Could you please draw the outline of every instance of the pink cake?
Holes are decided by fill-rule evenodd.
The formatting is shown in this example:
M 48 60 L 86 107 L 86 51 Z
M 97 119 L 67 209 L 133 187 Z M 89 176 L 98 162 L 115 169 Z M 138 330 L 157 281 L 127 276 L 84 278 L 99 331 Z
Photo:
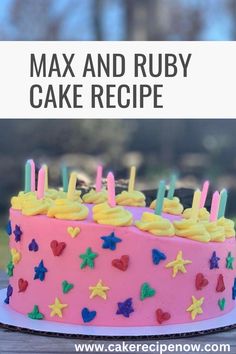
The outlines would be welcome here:
M 236 245 L 233 231 L 226 219 L 218 223 L 194 222 L 190 219 L 184 219 L 184 214 L 174 215 L 163 213 L 162 217 L 154 214 L 154 210 L 148 207 L 116 206 L 112 209 L 105 203 L 95 205 L 83 203 L 77 200 L 70 202 L 61 199 L 45 197 L 39 203 L 35 197 L 22 205 L 22 195 L 15 198 L 10 211 L 10 219 L 7 230 L 10 237 L 10 246 L 12 258 L 8 265 L 9 284 L 5 301 L 14 310 L 34 320 L 43 320 L 82 325 L 116 327 L 156 326 L 171 324 L 180 324 L 209 319 L 224 315 L 235 307 L 236 287 L 234 261 L 236 254 Z M 79 220 L 70 220 L 76 217 L 75 210 L 78 206 L 88 213 Z M 125 216 L 132 217 L 121 226 Z M 106 218 L 104 222 L 104 215 L 109 216 L 109 226 Z M 55 200 L 61 201 L 55 204 Z

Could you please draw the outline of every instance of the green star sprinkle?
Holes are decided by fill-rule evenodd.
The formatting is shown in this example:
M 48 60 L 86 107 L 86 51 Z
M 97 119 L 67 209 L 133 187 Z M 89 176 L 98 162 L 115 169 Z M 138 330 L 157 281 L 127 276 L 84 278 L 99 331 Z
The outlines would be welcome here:
M 7 265 L 7 273 L 9 277 L 13 276 L 14 265 L 12 261 L 10 261 Z
M 33 311 L 29 313 L 28 312 L 28 317 L 35 320 L 40 320 L 44 318 L 44 315 L 43 314 L 39 312 L 39 309 L 37 305 L 34 305 Z
M 229 269 L 233 269 L 233 267 L 234 257 L 232 257 L 231 252 L 229 252 L 227 257 L 226 260 L 226 268 Z
M 83 260 L 80 266 L 81 269 L 85 268 L 87 266 L 91 267 L 89 268 L 94 268 L 94 260 L 98 255 L 95 253 L 93 253 L 91 248 L 89 247 L 84 254 L 80 254 L 79 257 Z

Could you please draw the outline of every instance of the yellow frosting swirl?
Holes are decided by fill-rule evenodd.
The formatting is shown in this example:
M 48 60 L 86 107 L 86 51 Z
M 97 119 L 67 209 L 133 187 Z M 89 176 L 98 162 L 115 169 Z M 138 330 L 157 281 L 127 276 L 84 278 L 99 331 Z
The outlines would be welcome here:
M 110 207 L 106 201 L 105 203 L 99 204 L 93 207 L 93 217 L 96 222 L 100 224 L 110 225 L 117 226 L 127 226 L 131 225 L 133 220 L 132 215 L 129 211 L 124 208 L 120 206 Z
M 230 238 L 235 236 L 234 220 L 233 222 L 232 220 L 222 217 L 221 218 L 217 220 L 217 225 L 220 226 L 224 227 L 224 233 L 226 238 Z
M 47 191 L 45 193 L 45 197 L 51 199 L 51 200 L 62 199 L 66 199 L 67 197 L 67 193 L 61 190 L 51 189 L 47 189 Z M 73 201 L 82 202 L 81 195 L 81 191 L 76 190 L 73 196 Z
M 178 236 L 185 238 L 202 242 L 209 242 L 211 238 L 205 227 L 202 223 L 196 222 L 195 220 L 191 219 L 185 219 L 178 221 L 174 221 L 175 233 Z
M 11 204 L 12 208 L 18 210 L 22 210 L 23 204 L 26 200 L 34 199 L 35 197 L 35 193 L 33 192 L 24 193 L 22 190 L 21 192 L 19 192 L 18 196 L 13 196 L 11 199 Z
M 223 242 L 225 239 L 225 232 L 224 227 L 218 225 L 217 221 L 213 221 L 215 222 L 204 222 L 204 225 L 211 238 L 210 241 L 219 242 Z
M 54 217 L 58 219 L 75 220 L 81 220 L 85 219 L 88 215 L 88 211 L 89 212 L 87 207 L 75 201 L 74 201 L 67 199 L 56 199 L 50 207 L 47 213 L 48 218 L 49 217 Z
M 142 215 L 141 220 L 136 221 L 135 223 L 136 227 L 143 231 L 147 231 L 157 236 L 174 236 L 174 228 L 170 221 L 169 220 L 162 217 L 163 216 L 156 215 L 152 213 L 146 212 L 145 211 Z
M 209 213 L 206 208 L 200 208 L 199 211 L 198 215 L 198 219 L 201 221 L 208 221 L 209 219 L 210 214 Z M 188 209 L 185 209 L 183 213 L 183 217 L 186 219 L 190 219 L 191 217 L 192 209 L 190 208 L 186 208 Z
M 106 201 L 107 201 L 108 195 L 107 191 L 106 190 L 102 190 L 98 192 L 96 190 L 92 189 L 87 193 L 85 195 L 84 193 L 83 200 L 85 203 L 98 204 L 102 203 Z
M 145 200 L 145 196 L 142 192 L 133 190 L 135 191 L 128 192 L 130 191 L 122 191 L 121 193 L 116 196 L 116 202 L 118 205 L 127 206 L 145 206 L 146 204 Z
M 28 216 L 43 214 L 47 214 L 48 210 L 52 203 L 52 202 L 50 199 L 46 198 L 42 199 L 38 199 L 35 197 L 24 201 L 22 208 L 22 214 Z
M 164 197 L 163 210 L 164 213 L 168 213 L 174 215 L 180 215 L 183 211 L 183 206 L 180 202 L 179 198 L 177 197 L 173 197 L 173 199 L 165 198 Z M 151 209 L 155 209 L 156 207 L 156 200 L 155 200 L 151 203 L 150 207 Z

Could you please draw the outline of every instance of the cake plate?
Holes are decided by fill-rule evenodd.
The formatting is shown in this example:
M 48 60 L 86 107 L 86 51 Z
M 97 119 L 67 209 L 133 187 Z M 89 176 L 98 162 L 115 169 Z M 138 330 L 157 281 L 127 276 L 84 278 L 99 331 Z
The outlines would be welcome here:
M 227 330 L 236 327 L 236 306 L 231 312 L 214 319 L 198 321 L 184 324 L 170 325 L 163 325 L 139 327 L 107 327 L 87 325 L 74 325 L 58 323 L 44 320 L 33 320 L 11 309 L 9 305 L 5 304 L 4 300 L 6 296 L 6 289 L 2 289 L 0 292 L 0 325 L 11 329 L 20 331 L 47 335 L 77 337 L 81 335 L 90 336 L 134 337 L 139 336 L 145 336 L 172 337 L 170 338 L 192 336 L 210 333 Z

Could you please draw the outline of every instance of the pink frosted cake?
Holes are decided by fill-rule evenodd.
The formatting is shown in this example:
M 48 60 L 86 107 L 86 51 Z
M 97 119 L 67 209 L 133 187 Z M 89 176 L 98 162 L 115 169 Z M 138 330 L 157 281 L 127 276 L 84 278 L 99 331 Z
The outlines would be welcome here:
M 74 182 L 72 181 L 67 193 L 46 188 L 41 196 L 33 190 L 21 193 L 12 199 L 12 206 L 10 210 L 10 219 L 7 229 L 10 239 L 11 259 L 7 268 L 9 280 L 5 302 L 14 310 L 34 320 L 43 320 L 82 325 L 116 327 L 156 326 L 171 324 L 180 324 L 214 318 L 230 312 L 235 307 L 236 288 L 234 260 L 236 255 L 235 235 L 233 222 L 223 216 L 213 220 L 214 204 L 210 215 L 206 208 L 197 208 L 197 217 L 191 209 L 184 211 L 178 197 L 160 199 L 160 195 L 149 208 L 145 206 L 145 195 L 136 191 L 123 192 L 117 196 L 114 205 L 109 198 L 110 190 L 92 190 L 81 198 L 80 193 L 71 187 Z M 160 216 L 156 212 L 158 203 L 162 204 Z M 108 189 L 113 187 L 108 182 Z

